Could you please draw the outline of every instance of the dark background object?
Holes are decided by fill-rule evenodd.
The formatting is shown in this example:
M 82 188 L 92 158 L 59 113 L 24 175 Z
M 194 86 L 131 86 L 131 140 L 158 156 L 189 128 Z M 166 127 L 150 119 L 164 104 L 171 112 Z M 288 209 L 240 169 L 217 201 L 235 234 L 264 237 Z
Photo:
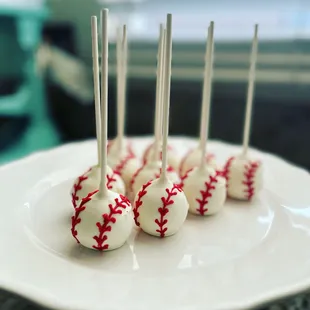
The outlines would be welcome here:
M 70 23 L 62 22 L 55 23 L 53 22 L 50 22 L 46 23 L 43 29 L 42 34 L 44 41 L 48 42 L 61 49 L 73 55 L 76 55 L 75 34 L 75 33 L 74 29 Z
M 0 116 L 0 152 L 11 146 L 21 136 L 23 132 L 29 124 L 29 119 L 26 117 L 12 117 Z M 0 97 L 10 95 L 15 93 L 21 83 L 20 79 L 13 78 L 7 77 L 9 78 L 0 78 Z
M 310 107 L 307 99 L 310 95 L 308 87 L 299 85 L 265 84 L 258 84 L 256 90 L 251 139 L 251 145 L 262 150 L 276 154 L 298 165 L 310 169 L 310 147 L 308 141 L 308 132 L 310 132 Z M 225 83 L 215 82 L 213 89 L 213 98 L 211 118 L 210 138 L 223 140 L 232 143 L 241 144 L 247 87 L 247 83 Z M 54 118 L 63 135 L 64 141 L 80 140 L 95 137 L 94 109 L 93 105 L 81 105 L 58 88 L 50 85 L 48 92 L 51 103 Z M 197 137 L 199 130 L 200 107 L 201 99 L 201 83 L 185 81 L 173 81 L 171 89 L 171 113 L 170 134 Z M 151 79 L 130 79 L 128 86 L 128 109 L 126 131 L 129 136 L 137 136 L 153 134 L 154 101 L 155 89 L 155 81 Z M 116 93 L 115 80 L 110 78 L 109 103 L 109 136 L 114 137 L 116 133 Z

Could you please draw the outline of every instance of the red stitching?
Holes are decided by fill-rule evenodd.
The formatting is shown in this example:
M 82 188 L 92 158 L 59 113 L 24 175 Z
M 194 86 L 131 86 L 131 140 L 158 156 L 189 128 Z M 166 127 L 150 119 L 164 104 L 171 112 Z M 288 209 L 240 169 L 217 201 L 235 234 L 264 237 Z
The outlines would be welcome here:
M 92 170 L 92 168 L 89 168 L 84 174 L 79 177 L 78 176 L 78 181 L 73 187 L 73 192 L 71 194 L 72 199 L 71 200 L 74 208 L 78 207 L 77 206 L 77 202 L 79 201 L 79 197 L 77 196 L 77 192 L 82 189 L 82 185 L 81 185 L 88 177 L 86 175 L 88 172 Z
M 247 194 L 246 195 L 247 200 L 251 200 L 255 193 L 254 180 L 255 174 L 259 166 L 259 163 L 257 162 L 248 162 L 250 163 L 245 165 L 245 170 L 244 174 L 245 180 L 241 183 L 243 184 L 247 186 L 247 188 L 243 191 Z
M 120 174 L 122 174 L 122 171 L 130 159 L 136 158 L 135 157 L 135 156 L 132 150 L 131 145 L 132 144 L 128 144 L 127 149 L 128 154 L 125 156 L 115 168 L 114 170 Z
M 226 179 L 226 188 L 228 188 L 228 184 L 230 168 L 231 168 L 232 162 L 235 158 L 236 157 L 230 157 L 227 161 L 223 168 L 223 171 L 220 173 L 219 174 Z
M 88 177 L 84 175 L 83 174 L 82 176 L 78 177 L 78 181 L 75 185 L 74 183 L 73 192 L 71 194 L 72 199 L 71 200 L 74 208 L 76 209 L 77 207 L 77 203 L 79 199 L 78 195 L 77 197 L 77 192 L 82 189 L 81 183 L 82 184 Z
M 113 227 L 109 224 L 113 224 L 116 222 L 116 218 L 114 216 L 118 214 L 121 215 L 122 213 L 122 209 L 126 209 L 129 205 L 130 207 L 130 202 L 126 196 L 120 195 L 121 201 L 119 201 L 119 198 L 115 198 L 115 207 L 111 204 L 109 204 L 109 213 L 106 213 L 102 214 L 103 222 L 102 224 L 99 222 L 96 223 L 99 233 L 99 235 L 95 236 L 93 236 L 93 238 L 97 243 L 97 244 L 93 246 L 93 248 L 100 251 L 109 249 L 109 244 L 104 244 L 104 242 L 108 240 L 108 236 L 106 234 L 107 232 L 111 232 L 112 228 Z
M 106 175 L 107 179 L 107 183 L 106 185 L 109 190 L 112 190 L 113 186 L 113 183 L 117 181 L 116 180 L 115 176 L 119 174 L 117 171 L 113 171 L 111 175 L 108 174 Z
M 204 208 L 208 203 L 208 198 L 211 198 L 212 196 L 212 190 L 216 189 L 214 183 L 218 183 L 217 176 L 214 177 L 210 175 L 209 177 L 209 181 L 204 183 L 206 188 L 206 190 L 204 191 L 202 190 L 200 191 L 201 195 L 201 199 L 197 198 L 196 199 L 199 205 L 199 208 L 195 209 L 201 214 L 199 215 L 204 215 L 208 210 L 208 208 Z
M 182 178 L 182 172 L 185 162 L 190 154 L 196 149 L 192 149 L 188 151 L 182 159 L 179 166 L 179 174 Z M 208 154 L 210 153 L 206 154 L 206 162 L 209 163 L 211 159 L 215 157 L 215 155 L 213 154 Z M 185 174 L 189 172 L 190 171 L 185 171 Z M 191 170 L 192 170 L 192 168 L 188 169 Z
M 143 203 L 142 201 L 142 197 L 144 197 L 147 193 L 146 188 L 150 186 L 152 183 L 152 181 L 150 181 L 148 182 L 141 187 L 143 188 L 139 191 L 138 195 L 138 199 L 135 201 L 135 205 L 133 210 L 134 216 L 135 225 L 140 226 L 140 224 L 138 220 L 139 215 L 140 215 L 138 211 L 139 211 L 139 209 Z
M 154 146 L 154 142 L 148 146 L 143 155 L 143 156 L 142 160 L 144 165 L 147 163 L 148 155 L 149 157 L 149 152 L 150 152 L 152 147 Z M 173 149 L 169 144 L 168 146 L 168 150 L 172 150 Z M 162 151 L 160 151 L 160 160 L 162 160 Z
M 150 151 L 154 144 L 155 143 L 151 143 L 146 149 L 143 155 L 143 163 L 145 164 L 147 161 L 148 156 Z
M 178 192 L 182 192 L 182 190 L 179 185 L 175 184 L 173 184 L 173 186 L 171 190 L 168 189 L 170 188 L 166 188 L 167 198 L 161 196 L 162 206 L 163 207 L 159 207 L 158 210 L 160 217 L 159 219 L 155 219 L 155 222 L 159 228 L 155 231 L 159 233 L 161 238 L 165 237 L 165 234 L 168 228 L 164 227 L 168 222 L 168 221 L 165 217 L 169 211 L 169 210 L 168 206 L 174 204 L 174 200 L 172 200 L 172 197 L 178 194 Z M 177 192 L 173 192 L 176 188 Z
M 184 181 L 187 179 L 189 174 L 194 168 L 192 168 L 188 170 L 184 175 L 180 177 L 180 182 L 179 186 L 183 189 L 184 185 Z
M 90 201 L 93 195 L 99 191 L 97 190 L 95 190 L 87 195 L 84 199 L 83 197 L 79 206 L 75 208 L 75 213 L 71 218 L 71 230 L 72 236 L 76 239 L 77 243 L 81 243 L 80 242 L 77 237 L 78 231 L 77 233 L 76 226 L 81 222 L 81 218 L 79 218 L 80 213 L 85 210 L 86 207 L 85 204 Z
M 179 166 L 179 174 L 182 178 L 182 172 L 184 164 L 186 160 L 189 155 L 193 150 L 194 149 L 192 149 L 188 151 L 182 159 Z
M 143 169 L 145 165 L 142 165 L 136 172 L 133 176 L 131 181 L 130 186 L 131 191 L 133 191 L 133 186 L 135 181 L 137 177 L 140 173 L 142 169 Z M 155 179 L 159 178 L 161 173 L 161 168 L 160 168 L 158 173 L 155 173 L 154 178 Z M 174 169 L 170 166 L 167 167 L 167 172 L 174 172 Z
M 141 167 L 137 169 L 132 178 L 130 182 L 130 191 L 133 191 L 133 186 L 136 179 L 138 175 L 141 171 L 143 169 L 144 165 L 141 166 Z
M 169 174 L 169 172 L 174 172 L 174 170 L 172 166 L 168 166 L 166 170 Z M 155 179 L 159 178 L 161 174 L 162 168 L 160 168 L 158 173 L 155 174 Z

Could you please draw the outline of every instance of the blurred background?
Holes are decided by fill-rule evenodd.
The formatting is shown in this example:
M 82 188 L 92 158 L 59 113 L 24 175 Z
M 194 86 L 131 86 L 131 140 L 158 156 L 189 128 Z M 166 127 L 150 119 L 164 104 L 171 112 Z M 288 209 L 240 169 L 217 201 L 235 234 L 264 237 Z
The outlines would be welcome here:
M 7 162 L 38 150 L 52 147 L 68 142 L 92 138 L 95 134 L 91 55 L 90 15 L 99 15 L 101 7 L 110 8 L 110 27 L 109 136 L 114 137 L 116 128 L 116 88 L 115 44 L 116 25 L 127 23 L 130 43 L 128 79 L 128 107 L 126 131 L 129 136 L 152 134 L 155 94 L 155 79 L 158 25 L 165 20 L 166 12 L 174 13 L 172 82 L 170 135 L 185 135 L 194 137 L 198 135 L 202 84 L 202 76 L 207 25 L 211 19 L 216 22 L 215 41 L 215 59 L 213 97 L 210 138 L 241 144 L 249 62 L 250 46 L 254 23 L 260 23 L 259 36 L 260 40 L 251 142 L 252 146 L 278 155 L 310 170 L 310 43 L 310 1 L 272 0 L 253 1 L 201 0 L 182 1 L 177 0 L 0 0 L 0 163 Z

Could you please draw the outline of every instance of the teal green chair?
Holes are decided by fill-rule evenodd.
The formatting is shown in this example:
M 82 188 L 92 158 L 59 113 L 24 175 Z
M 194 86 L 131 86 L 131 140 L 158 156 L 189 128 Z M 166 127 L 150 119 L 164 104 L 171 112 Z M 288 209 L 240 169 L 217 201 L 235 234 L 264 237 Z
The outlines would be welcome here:
M 45 8 L 33 9 L 23 9 L 4 7 L 0 6 L 0 78 L 17 78 L 22 81 L 15 93 L 5 96 L 0 96 L 0 116 L 12 117 L 25 116 L 29 118 L 29 125 L 21 137 L 16 137 L 16 142 L 8 149 L 0 152 L 0 163 L 7 162 L 27 155 L 35 151 L 52 147 L 59 143 L 59 136 L 48 114 L 43 82 L 36 67 L 36 52 L 41 39 L 41 32 L 43 23 L 48 14 Z

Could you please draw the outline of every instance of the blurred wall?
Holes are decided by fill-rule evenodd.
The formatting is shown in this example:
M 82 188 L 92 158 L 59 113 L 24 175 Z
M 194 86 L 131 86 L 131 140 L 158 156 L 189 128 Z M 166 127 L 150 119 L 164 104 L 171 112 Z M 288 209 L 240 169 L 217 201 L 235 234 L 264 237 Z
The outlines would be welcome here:
M 186 1 L 174 0 L 45 0 L 51 12 L 51 21 L 58 22 L 69 22 L 74 26 L 78 55 L 89 63 L 91 54 L 90 15 L 98 15 L 102 7 L 110 7 L 110 18 L 111 26 L 109 30 L 113 31 L 119 19 L 128 25 L 129 36 L 133 39 L 141 38 L 144 40 L 157 38 L 158 24 L 163 21 L 165 14 L 170 11 L 174 14 L 174 39 L 179 39 L 183 37 L 190 41 L 195 40 L 204 40 L 206 22 L 211 19 L 216 20 L 216 38 L 221 40 L 250 39 L 252 35 L 252 26 L 254 22 L 260 23 L 260 38 L 276 39 L 292 37 L 305 37 L 310 35 L 310 0 L 266 0 L 256 1 L 236 0 L 232 1 L 222 0 L 192 0 L 190 7 Z

